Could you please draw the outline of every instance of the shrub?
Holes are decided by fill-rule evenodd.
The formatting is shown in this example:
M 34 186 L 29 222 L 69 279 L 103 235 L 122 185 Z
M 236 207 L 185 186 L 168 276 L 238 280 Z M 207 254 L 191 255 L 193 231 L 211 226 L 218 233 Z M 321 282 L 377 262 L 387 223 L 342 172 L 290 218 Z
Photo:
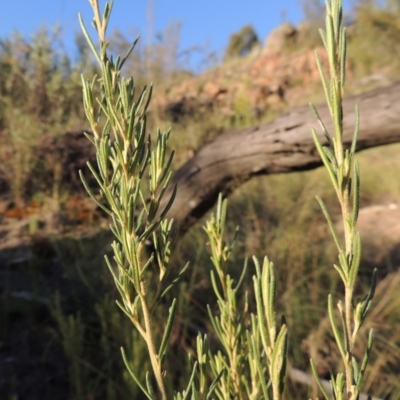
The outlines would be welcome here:
M 243 57 L 249 54 L 252 49 L 259 45 L 259 40 L 257 35 L 254 29 L 251 25 L 245 25 L 239 32 L 232 34 L 229 40 L 229 43 L 225 52 L 224 58 L 227 60 L 231 58 L 238 57 Z
M 94 13 L 94 23 L 101 47 L 97 50 L 85 26 L 81 20 L 82 29 L 100 67 L 101 75 L 89 81 L 82 79 L 85 112 L 93 133 L 87 136 L 97 151 L 97 167 L 87 164 L 100 188 L 101 200 L 90 190 L 82 173 L 81 178 L 92 199 L 111 217 L 111 230 L 116 238 L 112 244 L 114 263 L 106 255 L 106 261 L 121 298 L 117 303 L 145 344 L 152 371 L 147 371 L 144 380 L 140 378 L 142 371 L 132 369 L 131 356 L 122 348 L 122 357 L 132 378 L 148 399 L 204 399 L 217 398 L 282 399 L 286 374 L 288 329 L 284 316 L 276 323 L 276 278 L 274 266 L 266 256 L 262 262 L 253 256 L 255 270 L 252 293 L 243 292 L 242 283 L 248 269 L 246 261 L 241 274 L 236 280 L 232 278 L 229 264 L 235 240 L 227 241 L 224 235 L 227 203 L 219 198 L 216 213 L 205 225 L 211 251 L 212 268 L 210 278 L 217 301 L 217 313 L 208 307 L 211 324 L 219 344 L 216 351 L 209 343 L 207 335 L 199 333 L 196 343 L 196 350 L 188 355 L 191 371 L 182 391 L 173 386 L 169 378 L 166 359 L 177 306 L 176 298 L 169 303 L 167 294 L 181 279 L 189 264 L 176 271 L 170 263 L 175 234 L 172 221 L 166 217 L 176 194 L 176 187 L 165 209 L 160 209 L 160 202 L 170 181 L 173 152 L 168 154 L 166 145 L 171 133 L 158 131 L 154 141 L 146 131 L 146 114 L 151 98 L 151 87 L 136 94 L 134 79 L 121 77 L 121 69 L 134 47 L 135 42 L 124 57 L 111 58 L 107 52 L 106 30 L 112 7 L 108 2 L 101 17 L 97 0 L 90 0 Z M 331 294 L 328 299 L 328 314 L 334 337 L 342 358 L 344 371 L 331 376 L 332 397 L 323 386 L 313 361 L 311 365 L 316 380 L 325 398 L 357 400 L 360 394 L 365 370 L 371 349 L 373 334 L 371 329 L 365 355 L 360 364 L 354 355 L 354 347 L 374 294 L 375 274 L 368 294 L 361 301 L 354 298 L 361 252 L 361 240 L 356 228 L 358 214 L 360 182 L 358 164 L 354 159 L 358 130 L 356 130 L 351 148 L 344 150 L 342 142 L 343 119 L 342 106 L 345 80 L 346 34 L 342 24 L 342 6 L 340 0 L 327 1 L 326 31 L 320 32 L 329 57 L 329 81 L 325 75 L 317 54 L 317 62 L 334 126 L 334 135 L 329 134 L 315 107 L 311 106 L 322 129 L 327 146 L 323 145 L 318 135 L 313 130 L 313 138 L 335 190 L 342 214 L 344 230 L 344 242 L 338 235 L 324 202 L 317 198 L 326 218 L 338 253 L 338 262 L 334 266 L 344 285 L 344 300 L 339 300 L 335 313 Z M 145 251 L 148 240 L 153 243 L 154 251 L 150 255 Z M 165 326 L 160 337 L 155 328 L 156 322 Z M 249 296 L 255 299 L 255 309 L 249 312 Z M 98 84 L 100 96 L 95 98 L 94 91 Z

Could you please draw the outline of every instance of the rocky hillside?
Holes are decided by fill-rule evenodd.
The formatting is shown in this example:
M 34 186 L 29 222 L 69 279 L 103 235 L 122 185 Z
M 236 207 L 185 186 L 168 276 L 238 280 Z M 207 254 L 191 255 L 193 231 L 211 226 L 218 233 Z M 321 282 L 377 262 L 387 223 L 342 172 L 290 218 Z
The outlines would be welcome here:
M 185 115 L 189 116 L 195 113 L 216 110 L 227 117 L 233 117 L 237 113 L 249 113 L 251 117 L 261 118 L 270 108 L 277 109 L 302 103 L 305 95 L 311 95 L 317 88 L 316 84 L 320 82 L 318 70 L 316 65 L 314 49 L 306 48 L 304 39 L 308 25 L 303 24 L 296 28 L 288 24 L 284 24 L 274 30 L 266 40 L 263 48 L 259 47 L 253 50 L 249 56 L 232 60 L 207 72 L 200 76 L 186 79 L 170 88 L 163 94 L 156 97 L 154 103 L 160 112 L 169 114 L 175 121 Z M 326 59 L 325 53 L 321 48 L 319 52 L 322 62 Z
M 255 48 L 248 56 L 231 60 L 196 77 L 186 78 L 168 88 L 152 102 L 161 116 L 168 115 L 175 122 L 185 116 L 191 117 L 199 113 L 205 114 L 215 110 L 221 115 L 231 119 L 244 114 L 252 120 L 261 120 L 272 110 L 275 115 L 285 109 L 306 103 L 311 100 L 322 100 L 323 94 L 318 70 L 315 59 L 315 51 L 317 51 L 324 67 L 326 66 L 326 57 L 325 48 L 313 45 L 321 42 L 312 39 L 312 28 L 305 22 L 296 27 L 286 23 L 272 31 L 265 41 L 264 46 Z M 348 90 L 359 92 L 390 83 L 386 70 L 360 77 L 354 82 L 353 67 L 351 59 L 348 63 L 347 74 Z M 350 41 L 355 27 L 349 26 L 348 34 Z

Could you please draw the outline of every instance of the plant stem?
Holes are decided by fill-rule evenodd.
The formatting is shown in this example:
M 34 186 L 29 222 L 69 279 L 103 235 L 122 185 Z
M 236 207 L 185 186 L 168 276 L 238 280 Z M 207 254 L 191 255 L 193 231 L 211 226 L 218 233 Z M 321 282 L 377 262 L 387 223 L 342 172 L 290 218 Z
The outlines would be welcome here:
M 353 364 L 352 366 L 353 348 L 352 325 L 351 318 L 352 320 L 352 313 L 353 309 L 352 305 L 353 291 L 352 289 L 346 286 L 345 293 L 345 323 L 346 327 L 347 347 L 347 353 L 345 363 L 346 384 L 347 394 L 350 400 L 352 399 L 353 374 Z
M 145 284 L 143 281 L 141 284 L 141 291 L 139 294 L 142 307 L 143 314 L 145 326 L 145 331 L 146 335 L 145 339 L 148 349 L 150 359 L 155 376 L 157 384 L 162 400 L 167 400 L 166 390 L 162 374 L 162 370 L 160 361 L 157 354 L 156 347 L 153 334 L 152 325 L 152 321 L 147 301 L 145 288 Z
M 342 215 L 344 231 L 345 239 L 345 250 L 346 256 L 350 254 L 352 250 L 353 234 L 353 230 L 349 227 L 347 222 L 350 218 L 349 205 L 348 184 L 347 182 L 345 186 L 342 190 L 342 193 L 338 196 L 342 211 Z
M 339 374 L 336 379 L 332 379 L 331 383 L 335 393 L 342 393 L 345 385 L 347 400 L 357 400 L 360 384 L 365 370 L 365 366 L 370 354 L 372 343 L 372 338 L 368 344 L 364 358 L 362 372 L 354 363 L 353 350 L 358 331 L 366 316 L 367 311 L 373 298 L 376 282 L 376 275 L 374 271 L 370 292 L 364 300 L 354 304 L 354 289 L 359 267 L 361 247 L 359 235 L 356 231 L 359 199 L 359 172 L 354 160 L 358 131 L 358 125 L 353 137 L 353 142 L 350 149 L 345 150 L 342 137 L 343 129 L 343 110 L 342 103 L 344 91 L 345 75 L 346 43 L 346 32 L 342 24 L 342 0 L 326 0 L 327 13 L 326 30 L 321 30 L 321 35 L 328 54 L 330 79 L 330 85 L 327 81 L 320 60 L 317 54 L 317 62 L 330 111 L 334 128 L 334 135 L 330 137 L 324 127 L 324 133 L 328 140 L 328 146 L 323 146 L 318 138 L 314 135 L 316 145 L 332 180 L 341 209 L 344 237 L 344 244 L 339 243 L 335 229 L 330 227 L 339 251 L 339 265 L 334 267 L 339 271 L 345 288 L 344 303 L 339 302 L 338 307 L 342 322 L 342 334 L 340 334 L 332 308 L 332 302 L 329 306 L 330 312 L 330 320 L 341 355 L 345 371 L 345 382 L 343 382 L 343 375 Z M 321 383 L 313 366 L 314 375 L 321 389 Z M 327 215 L 328 223 L 332 226 L 332 219 Z M 358 120 L 358 110 L 355 115 Z M 352 209 L 351 198 L 354 204 Z M 324 397 L 328 399 L 326 392 Z
M 98 0 L 89 0 L 89 2 L 94 12 L 94 17 L 98 32 L 100 41 L 102 42 L 102 45 L 105 41 L 105 33 L 103 28 L 103 24 L 101 19 L 99 7 Z

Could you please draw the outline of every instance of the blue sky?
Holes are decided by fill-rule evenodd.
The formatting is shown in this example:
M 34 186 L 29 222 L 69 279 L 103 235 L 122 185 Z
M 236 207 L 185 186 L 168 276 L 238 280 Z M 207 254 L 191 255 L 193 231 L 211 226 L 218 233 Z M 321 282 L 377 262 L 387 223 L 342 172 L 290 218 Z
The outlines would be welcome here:
M 231 34 L 249 23 L 253 24 L 261 40 L 264 40 L 270 31 L 284 20 L 295 24 L 302 20 L 301 0 L 152 0 L 115 0 L 112 18 L 110 22 L 110 32 L 117 26 L 123 32 L 125 36 L 134 38 L 139 33 L 144 41 L 149 31 L 147 13 L 148 4 L 152 1 L 154 13 L 153 21 L 155 33 L 161 31 L 172 21 L 181 21 L 183 25 L 181 31 L 181 50 L 187 49 L 195 45 L 206 47 L 210 50 L 222 53 L 227 44 Z M 92 14 L 88 0 L 0 0 L 0 37 L 4 38 L 14 30 L 18 30 L 28 37 L 41 27 L 46 26 L 50 28 L 57 23 L 61 26 L 66 48 L 72 51 L 74 34 L 80 30 L 76 15 L 81 12 L 89 26 Z M 100 4 L 104 5 L 106 1 L 102 0 Z

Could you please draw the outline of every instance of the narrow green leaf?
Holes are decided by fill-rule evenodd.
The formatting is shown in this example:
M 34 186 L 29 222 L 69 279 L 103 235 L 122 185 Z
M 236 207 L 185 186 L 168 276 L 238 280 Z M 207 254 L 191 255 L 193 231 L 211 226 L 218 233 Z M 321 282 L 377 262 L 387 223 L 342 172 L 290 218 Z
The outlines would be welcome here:
M 187 270 L 190 265 L 191 261 L 190 259 L 181 270 L 178 275 L 170 284 L 165 287 L 160 295 L 160 298 L 164 297 L 166 293 L 168 293 L 169 290 L 180 281 L 184 274 Z M 165 281 L 168 281 L 169 277 L 169 276 L 168 272 L 167 275 L 165 277 Z
M 346 353 L 344 348 L 343 345 L 342 339 L 338 329 L 335 321 L 335 317 L 333 307 L 333 303 L 332 296 L 331 293 L 328 297 L 328 313 L 334 336 L 340 352 L 343 359 L 346 359 Z
M 255 361 L 259 379 L 262 390 L 264 396 L 264 400 L 268 400 L 270 399 L 268 391 L 268 387 L 265 381 L 265 373 L 263 368 L 261 364 L 260 358 L 261 350 L 257 344 L 257 342 L 254 337 L 251 337 L 251 347 L 254 361 Z
M 119 69 L 122 69 L 123 66 L 136 46 L 137 43 L 139 39 L 139 36 L 138 36 L 131 45 L 127 51 L 125 55 L 122 59 L 120 64 Z
M 170 172 L 170 170 L 175 153 L 174 151 L 171 151 L 168 160 L 166 164 L 163 168 L 163 170 L 159 177 L 158 184 L 161 184 L 166 178 Z
M 377 281 L 377 269 L 375 268 L 373 272 L 370 289 L 368 293 L 363 301 L 362 318 L 362 320 L 364 320 L 366 316 L 372 302 L 375 292 Z
M 332 147 L 331 137 L 330 137 L 325 125 L 320 117 L 319 113 L 313 103 L 309 103 L 310 107 L 314 114 L 318 122 L 327 141 L 329 147 Z
M 283 324 L 276 340 L 272 355 L 271 366 L 272 375 L 271 377 L 272 383 L 274 387 L 278 387 L 280 396 L 283 392 L 286 369 L 287 345 L 287 326 Z
M 344 311 L 342 301 L 339 301 L 338 303 L 339 315 L 341 322 L 342 325 L 343 339 L 344 344 L 343 347 L 348 353 L 350 349 L 348 339 L 346 333 L 346 324 Z
M 111 103 L 108 108 L 111 114 L 114 127 L 114 129 L 118 131 L 121 135 L 121 138 L 126 137 L 126 132 L 122 126 L 120 118 L 118 114 L 118 110 L 116 110 L 114 105 Z
M 353 177 L 353 203 L 352 220 L 353 226 L 356 226 L 358 219 L 359 211 L 360 189 L 360 180 L 359 167 L 357 162 L 354 162 Z
M 335 136 L 337 142 L 337 146 L 342 147 L 342 109 L 341 102 L 340 93 L 337 92 L 337 88 L 333 86 L 334 82 L 332 81 L 331 95 L 332 97 L 332 110 L 333 112 L 332 117 L 332 121 L 334 126 Z M 338 159 L 338 163 L 340 166 L 340 159 Z
M 150 376 L 149 372 L 147 370 L 146 375 L 146 383 L 147 389 L 150 394 L 153 397 L 151 398 L 155 400 L 157 399 Z
M 187 389 L 183 392 L 185 393 L 183 399 L 181 400 L 188 400 L 191 392 L 191 388 L 193 383 L 196 376 L 197 369 L 198 365 L 197 360 L 194 364 L 191 375 L 188 382 L 187 387 Z
M 110 16 L 113 6 L 113 0 L 108 0 L 110 1 L 106 2 L 103 14 L 103 17 L 102 22 L 103 26 L 102 27 L 104 34 L 106 34 L 107 29 Z
M 159 220 L 163 220 L 166 216 L 166 215 L 172 206 L 174 202 L 177 192 L 177 186 L 176 183 L 173 187 L 172 192 L 167 204 L 164 209 L 161 213 L 159 219 Z
M 267 321 L 265 313 L 264 303 L 263 303 L 261 291 L 262 291 L 261 284 L 261 276 L 256 276 L 258 277 L 253 276 L 254 286 L 254 290 L 256 301 L 256 306 L 258 319 L 261 338 L 263 345 L 264 349 L 266 352 L 270 345 L 271 345 L 269 335 L 267 331 Z M 257 260 L 254 256 L 252 260 Z
M 244 279 L 247 274 L 248 266 L 248 258 L 246 258 L 244 262 L 244 266 L 243 267 L 242 272 L 236 285 L 233 289 L 234 293 L 236 294 L 240 288 Z
M 96 147 L 97 147 L 96 144 L 95 140 L 86 132 L 83 133 L 86 138 Z
M 355 125 L 352 142 L 351 149 L 351 154 L 355 154 L 359 130 L 359 124 L 360 122 L 359 109 L 357 104 L 355 107 L 355 117 L 356 115 L 355 121 Z
M 318 196 L 316 196 L 316 198 L 327 221 L 333 238 L 337 247 L 339 251 L 341 250 L 341 246 L 335 227 L 331 218 L 322 199 Z
M 344 378 L 344 374 L 342 373 L 338 373 L 336 379 L 335 378 L 331 372 L 331 379 L 330 381 L 332 389 L 334 400 L 344 400 L 343 394 L 344 390 L 345 383 Z
M 91 48 L 92 52 L 101 67 L 101 63 L 102 64 L 98 53 L 89 34 L 88 33 L 85 25 L 83 21 L 82 17 L 80 13 L 78 13 L 78 17 L 82 31 L 90 48 Z
M 86 164 L 88 167 L 90 171 L 96 180 L 99 186 L 104 193 L 106 190 L 106 188 L 104 186 L 103 181 L 102 181 L 97 173 L 89 161 Z
M 130 195 L 129 198 L 128 203 L 128 207 L 127 211 L 128 215 L 127 224 L 127 230 L 131 235 L 134 229 L 134 228 L 135 208 L 135 204 L 133 195 Z
M 144 112 L 146 112 L 150 104 L 152 96 L 153 90 L 153 85 L 152 83 L 149 87 L 149 92 L 147 98 L 147 100 L 144 107 Z
M 347 281 L 347 277 L 343 270 L 342 270 L 341 266 L 339 266 L 335 264 L 333 265 L 336 270 L 339 274 L 343 282 L 346 282 Z
M 352 363 L 353 373 L 354 381 L 357 382 L 359 378 L 359 374 L 360 372 L 358 366 L 357 360 L 353 355 L 352 359 Z
M 169 338 L 172 328 L 176 310 L 176 300 L 174 297 L 174 299 L 169 310 L 169 314 L 166 327 L 165 328 L 162 340 L 158 354 L 158 358 L 161 360 L 164 358 Z
M 269 262 L 268 258 L 266 256 L 263 263 L 261 279 L 261 290 L 265 313 L 267 321 L 267 326 L 269 337 L 269 343 L 273 344 L 275 341 L 276 330 L 275 321 L 275 309 L 276 281 L 273 263 Z
M 317 370 L 315 365 L 312 359 L 310 361 L 312 371 L 314 378 L 316 381 L 319 388 L 324 396 L 326 400 L 331 400 L 331 399 L 322 383 L 320 378 L 319 378 Z
M 217 388 L 223 375 L 225 374 L 226 370 L 224 369 L 222 369 L 218 374 L 209 387 L 206 397 L 206 400 L 210 400 L 212 399 L 211 395 L 212 396 L 214 392 Z
M 339 250 L 339 254 L 338 256 L 340 265 L 346 276 L 346 281 L 344 282 L 348 283 L 348 276 L 350 267 L 349 264 L 349 263 L 351 255 L 352 254 L 346 255 L 343 249 L 341 247 Z
M 131 368 L 128 361 L 124 350 L 122 346 L 121 348 L 121 351 L 123 360 L 126 367 L 129 373 L 141 390 L 146 396 L 149 400 L 154 400 L 155 398 L 150 395 L 150 394 L 144 387 L 134 373 Z
M 352 257 L 349 274 L 348 284 L 351 289 L 353 289 L 355 285 L 357 277 L 358 277 L 358 273 L 361 257 L 361 241 L 360 234 L 357 232 L 355 235 L 353 240 Z
M 327 48 L 326 32 L 322 29 L 320 27 L 319 31 L 321 38 L 323 42 L 324 47 Z
M 330 92 L 328 86 L 325 75 L 319 55 L 317 51 L 315 51 L 316 61 L 317 66 L 321 79 L 322 84 L 324 89 L 325 95 L 330 112 L 331 116 L 332 114 L 332 109 Z
M 346 74 L 346 55 L 347 49 L 346 30 L 347 29 L 343 28 L 340 35 L 340 44 L 339 46 L 341 50 L 340 59 L 340 75 L 341 85 L 343 88 L 345 84 Z
M 322 148 L 331 166 L 335 176 L 336 176 L 337 172 L 338 172 L 338 168 L 335 156 L 332 151 L 329 147 L 323 146 Z
M 369 335 L 368 339 L 367 348 L 364 355 L 356 383 L 356 387 L 359 392 L 361 389 L 363 379 L 367 366 L 370 356 L 372 348 L 374 337 L 374 331 L 375 330 L 371 329 L 369 331 Z
M 140 95 L 137 101 L 136 110 L 138 113 L 141 109 L 147 92 L 147 86 L 144 86 Z M 145 111 L 145 110 L 142 113 L 143 115 Z M 143 108 L 145 109 L 145 107 Z
M 339 187 L 336 174 L 331 165 L 325 153 L 318 137 L 314 129 L 312 131 L 313 138 L 319 154 L 324 164 L 327 169 L 332 182 L 335 189 L 338 190 Z
M 112 211 L 110 210 L 101 203 L 95 196 L 92 192 L 87 183 L 81 170 L 79 170 L 79 175 L 82 182 L 86 190 L 89 195 L 99 208 L 100 208 L 108 214 L 108 215 L 112 215 Z

